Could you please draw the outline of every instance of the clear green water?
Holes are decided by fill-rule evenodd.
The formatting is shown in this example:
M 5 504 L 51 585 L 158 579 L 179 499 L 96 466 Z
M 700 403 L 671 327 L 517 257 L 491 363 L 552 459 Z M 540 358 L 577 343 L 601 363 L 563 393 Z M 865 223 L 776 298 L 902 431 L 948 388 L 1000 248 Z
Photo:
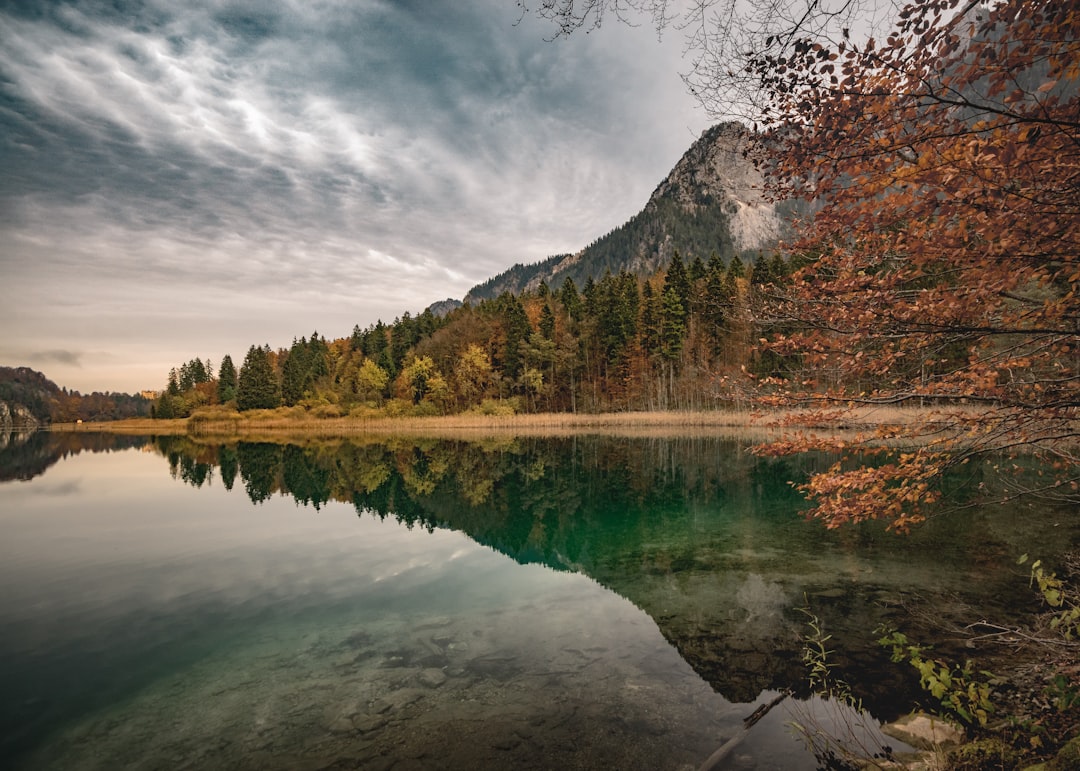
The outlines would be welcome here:
M 671 440 L 598 438 L 373 444 L 327 442 L 301 447 L 264 444 L 197 445 L 185 439 L 146 440 L 37 435 L 0 452 L 0 766 L 26 769 L 695 768 L 742 727 L 743 718 L 784 688 L 797 692 L 750 731 L 722 767 L 748 769 L 812 769 L 818 765 L 787 722 L 859 721 L 861 731 L 910 708 L 918 690 L 872 643 L 876 624 L 958 623 L 972 615 L 1002 617 L 1025 609 L 1030 593 L 1012 558 L 1024 551 L 1050 558 L 1079 541 L 1075 511 L 968 508 L 945 515 L 911 537 L 897 538 L 872 525 L 833 533 L 797 517 L 801 502 L 790 486 L 821 460 L 786 462 L 753 459 L 738 442 L 717 438 Z M 833 634 L 834 662 L 863 699 L 871 715 L 838 714 L 836 705 L 808 698 L 800 655 L 807 603 Z M 869 748 L 885 740 L 867 733 Z

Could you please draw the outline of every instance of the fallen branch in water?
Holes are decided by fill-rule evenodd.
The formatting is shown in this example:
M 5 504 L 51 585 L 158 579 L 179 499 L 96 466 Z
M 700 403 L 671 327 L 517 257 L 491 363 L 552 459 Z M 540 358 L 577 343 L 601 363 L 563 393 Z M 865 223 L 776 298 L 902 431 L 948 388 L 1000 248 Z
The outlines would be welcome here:
M 788 691 L 779 694 L 769 702 L 758 707 L 747 717 L 743 721 L 743 728 L 719 748 L 700 766 L 699 771 L 710 771 L 715 768 L 745 739 L 751 728 L 776 706 L 790 695 Z

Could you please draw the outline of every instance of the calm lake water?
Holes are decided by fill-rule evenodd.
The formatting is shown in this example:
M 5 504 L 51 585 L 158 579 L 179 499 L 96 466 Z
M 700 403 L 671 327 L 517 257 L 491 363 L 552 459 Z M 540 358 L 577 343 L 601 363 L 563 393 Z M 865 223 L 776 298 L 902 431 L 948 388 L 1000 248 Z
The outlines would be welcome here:
M 203 444 L 186 439 L 36 434 L 6 440 L 0 459 L 0 766 L 24 769 L 547 769 L 694 769 L 742 729 L 743 719 L 783 690 L 795 692 L 752 728 L 720 767 L 740 769 L 814 769 L 817 763 L 789 722 L 855 732 L 869 750 L 901 745 L 875 734 L 876 721 L 894 718 L 922 697 L 909 673 L 893 665 L 873 641 L 882 621 L 949 645 L 942 628 L 980 618 L 1004 619 L 1035 605 L 1016 557 L 1024 551 L 1048 560 L 1080 542 L 1075 511 L 963 507 L 902 538 L 871 524 L 832 533 L 797 516 L 803 503 L 791 485 L 826 460 L 755 460 L 740 441 L 722 438 L 576 438 L 431 441 Z M 809 695 L 802 655 L 808 608 L 824 623 L 837 673 L 850 682 L 868 711 L 859 714 Z

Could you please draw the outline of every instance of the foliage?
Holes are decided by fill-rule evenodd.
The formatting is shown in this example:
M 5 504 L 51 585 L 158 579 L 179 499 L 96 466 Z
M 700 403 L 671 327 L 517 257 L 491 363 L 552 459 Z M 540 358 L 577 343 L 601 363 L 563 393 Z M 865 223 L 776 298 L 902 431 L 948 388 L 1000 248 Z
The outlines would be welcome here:
M 808 606 L 799 609 L 806 617 L 807 633 L 803 635 L 802 659 L 807 671 L 808 682 L 813 693 L 823 698 L 823 707 L 829 710 L 829 719 L 824 720 L 806 705 L 791 707 L 797 718 L 788 722 L 801 736 L 819 763 L 819 767 L 843 771 L 872 767 L 871 759 L 881 759 L 890 764 L 893 759 L 892 749 L 889 745 L 877 746 L 868 742 L 866 738 L 875 734 L 876 722 L 863 708 L 861 701 L 854 696 L 848 683 L 834 673 L 830 658 L 834 652 L 827 647 L 832 637 L 825 633 L 823 621 Z
M 769 135 L 780 151 L 776 194 L 816 199 L 822 207 L 795 248 L 810 261 L 768 310 L 775 327 L 764 346 L 782 356 L 799 355 L 799 370 L 761 379 L 770 403 L 829 406 L 917 404 L 938 408 L 923 420 L 888 433 L 924 447 L 895 463 L 853 472 L 837 466 L 812 478 L 804 489 L 818 502 L 814 514 L 832 523 L 887 516 L 901 530 L 922 519 L 944 471 L 977 455 L 1024 450 L 1048 460 L 1058 473 L 1036 492 L 1079 502 L 1075 422 L 1080 404 L 1080 294 L 1080 13 L 1072 3 L 1012 0 L 987 7 L 921 0 L 906 9 L 884 44 L 797 42 L 789 55 L 758 55 L 753 66 L 770 94 L 769 113 L 783 124 Z M 799 442 L 772 451 L 799 451 Z
M 808 682 L 814 692 L 857 705 L 847 683 L 834 676 L 828 659 L 832 652 L 827 646 L 832 636 L 825 634 L 822 622 L 808 607 L 798 609 L 807 617 L 806 624 L 809 631 L 803 638 L 802 660 L 808 671 Z
M 966 660 L 963 666 L 951 665 L 940 660 L 925 657 L 926 647 L 911 643 L 903 633 L 889 628 L 881 628 L 879 644 L 892 650 L 892 660 L 897 663 L 907 661 L 917 670 L 920 676 L 920 685 L 938 701 L 946 714 L 957 717 L 967 724 L 985 726 L 990 714 L 994 711 L 990 681 L 994 675 L 985 671 L 976 671 L 972 660 Z
M 1046 570 L 1038 558 L 1031 565 L 1031 583 L 1038 585 L 1039 590 L 1045 601 L 1055 612 L 1049 623 L 1050 628 L 1058 631 L 1066 641 L 1080 640 L 1080 605 L 1068 593 L 1066 583 L 1055 574 Z M 1029 555 L 1024 554 L 1018 560 L 1018 564 L 1025 564 Z
M 430 357 L 414 357 L 402 370 L 397 379 L 397 391 L 399 399 L 410 400 L 414 406 L 426 403 L 441 407 L 446 404 L 450 397 L 449 385 Z
M 986 738 L 963 744 L 948 754 L 948 768 L 952 771 L 985 771 L 989 769 L 1012 769 L 1018 767 L 1021 759 L 1020 754 L 1006 743 L 997 738 Z

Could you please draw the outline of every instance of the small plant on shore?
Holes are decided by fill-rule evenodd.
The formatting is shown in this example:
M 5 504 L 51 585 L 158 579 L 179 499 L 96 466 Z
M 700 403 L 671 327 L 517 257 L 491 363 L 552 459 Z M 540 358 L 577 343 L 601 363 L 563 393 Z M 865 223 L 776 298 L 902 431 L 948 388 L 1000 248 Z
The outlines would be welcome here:
M 1080 707 L 1080 687 L 1073 683 L 1062 674 L 1058 673 L 1053 678 L 1050 685 L 1047 689 L 1047 694 L 1058 712 L 1065 712 L 1074 708 Z
M 825 634 L 822 622 L 808 607 L 798 609 L 807 617 L 806 625 L 809 631 L 803 638 L 802 660 L 808 671 L 808 680 L 812 690 L 819 695 L 835 699 L 849 704 L 857 709 L 861 709 L 861 702 L 854 697 L 848 684 L 834 675 L 828 657 L 834 652 L 827 647 L 832 636 Z
M 994 677 L 992 673 L 985 671 L 976 671 L 973 660 L 966 660 L 963 666 L 952 665 L 939 659 L 931 658 L 925 655 L 928 647 L 911 643 L 903 632 L 883 626 L 878 632 L 881 636 L 877 642 L 884 647 L 892 649 L 892 660 L 897 663 L 907 661 L 919 672 L 921 686 L 938 700 L 944 713 L 958 718 L 965 724 L 985 727 L 994 708 L 991 698 L 993 690 L 989 682 Z
M 1045 601 L 1055 612 L 1049 623 L 1050 628 L 1059 632 L 1066 641 L 1080 640 L 1080 605 L 1069 595 L 1065 581 L 1057 577 L 1056 573 L 1048 572 L 1043 566 L 1041 560 L 1037 559 L 1031 564 L 1030 585 L 1037 585 Z M 1029 556 L 1025 554 L 1018 559 L 1017 564 L 1025 564 Z
M 807 617 L 806 624 L 808 631 L 803 637 L 802 660 L 807 669 L 810 688 L 821 700 L 818 711 L 809 703 L 798 703 L 791 707 L 797 717 L 787 724 L 798 732 L 823 769 L 831 771 L 848 771 L 877 767 L 892 760 L 892 747 L 877 743 L 876 722 L 865 711 L 860 700 L 854 696 L 848 683 L 834 673 L 830 658 L 833 652 L 828 646 L 832 636 L 825 633 L 823 621 L 808 607 L 798 609 Z

